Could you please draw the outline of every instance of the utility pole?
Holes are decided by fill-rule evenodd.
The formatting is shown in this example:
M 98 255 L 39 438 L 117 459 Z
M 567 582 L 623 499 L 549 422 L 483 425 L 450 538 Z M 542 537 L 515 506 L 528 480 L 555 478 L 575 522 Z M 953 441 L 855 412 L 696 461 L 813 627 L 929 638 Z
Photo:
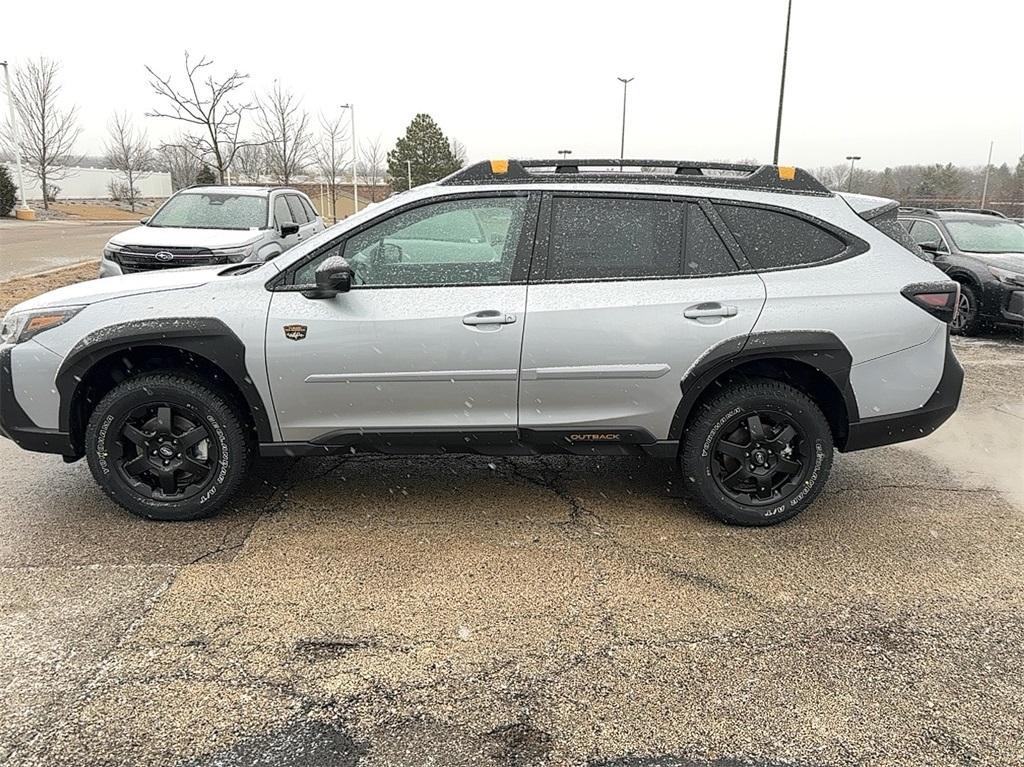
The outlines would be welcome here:
M 792 5 L 792 0 L 788 0 L 782 69 L 776 131 L 773 158 L 773 164 L 778 166 L 779 160 L 779 153 L 785 86 L 788 58 L 788 50 L 790 31 L 790 25 Z
M 411 163 L 411 160 L 406 160 L 407 168 L 408 189 L 412 189 Z
M 981 207 L 984 208 L 986 204 L 987 196 L 987 191 L 992 161 L 992 157 L 994 145 L 994 140 L 990 142 L 990 149 L 988 155 L 988 160 L 986 166 L 983 189 L 983 192 L 981 200 Z
M 350 113 L 350 127 L 352 135 L 352 149 L 353 155 L 352 168 L 354 207 L 353 213 L 357 213 L 359 209 L 358 184 L 358 153 L 355 124 L 354 107 L 353 102 L 341 105 L 343 109 L 349 109 Z
M 8 62 L 6 60 L 0 63 L 4 70 L 5 80 L 8 102 L 10 122 L 13 134 L 16 165 L 21 205 L 21 210 L 26 212 L 30 210 L 27 204 L 20 152 L 20 130 L 15 115 L 14 103 L 10 81 Z
M 627 88 L 628 84 L 635 78 L 633 77 L 628 78 L 618 77 L 617 79 L 623 83 L 623 96 L 622 119 L 622 123 L 620 147 L 620 163 L 624 158 L 624 146 L 626 119 L 626 110 Z M 620 165 L 620 173 L 623 169 L 621 163 Z
M 848 192 L 852 192 L 852 185 L 854 170 L 854 163 L 863 158 L 860 156 L 847 156 L 846 159 L 850 161 L 850 171 L 848 179 Z

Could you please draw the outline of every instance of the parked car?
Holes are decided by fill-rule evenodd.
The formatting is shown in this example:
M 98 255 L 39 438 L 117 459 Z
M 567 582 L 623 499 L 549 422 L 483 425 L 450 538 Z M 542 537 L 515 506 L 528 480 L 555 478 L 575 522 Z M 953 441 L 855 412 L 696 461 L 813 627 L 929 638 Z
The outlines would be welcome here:
M 270 261 L 95 281 L 59 289 L 17 305 L 4 319 L 0 363 L 0 429 L 25 449 L 57 453 L 71 462 L 84 456 L 103 491 L 131 512 L 154 519 L 190 520 L 218 510 L 244 482 L 251 457 L 393 452 L 469 452 L 493 455 L 554 453 L 657 456 L 677 460 L 696 498 L 725 522 L 762 526 L 790 518 L 811 504 L 825 486 L 835 450 L 851 451 L 923 437 L 944 422 L 958 405 L 963 373 L 948 343 L 948 324 L 955 316 L 959 286 L 916 255 L 896 219 L 897 203 L 873 197 L 834 194 L 799 168 L 674 162 L 504 161 L 483 162 L 365 210 Z
M 899 220 L 914 241 L 947 275 L 961 285 L 958 312 L 952 324 L 952 332 L 965 335 L 974 335 L 987 326 L 1024 327 L 1024 229 L 996 211 L 961 209 L 936 210 L 921 208 L 900 208 Z
M 139 226 L 116 235 L 104 246 L 100 269 L 100 278 L 151 270 L 190 266 L 223 265 L 240 262 L 262 262 L 273 258 L 323 230 L 325 226 L 308 197 L 298 190 L 278 187 L 220 186 L 198 186 L 181 190 L 168 199 L 151 217 L 140 222 Z

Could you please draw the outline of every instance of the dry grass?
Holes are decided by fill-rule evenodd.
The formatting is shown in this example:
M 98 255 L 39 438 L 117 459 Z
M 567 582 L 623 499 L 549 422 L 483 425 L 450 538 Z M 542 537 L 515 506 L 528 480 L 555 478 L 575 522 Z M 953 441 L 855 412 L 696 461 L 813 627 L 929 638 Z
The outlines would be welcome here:
M 134 213 L 112 205 L 106 205 L 90 202 L 77 203 L 65 202 L 55 202 L 50 204 L 50 209 L 74 219 L 94 221 L 137 221 L 153 213 L 156 208 L 138 206 Z
M 16 304 L 45 292 L 81 281 L 93 279 L 98 276 L 98 260 L 63 268 L 39 274 L 12 278 L 0 282 L 0 315 Z

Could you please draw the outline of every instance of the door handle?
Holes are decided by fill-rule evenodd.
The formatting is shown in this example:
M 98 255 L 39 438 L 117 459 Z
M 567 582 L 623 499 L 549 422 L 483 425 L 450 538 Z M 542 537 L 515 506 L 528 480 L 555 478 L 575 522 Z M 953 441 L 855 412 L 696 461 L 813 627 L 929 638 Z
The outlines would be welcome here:
M 709 317 L 729 317 L 736 316 L 738 312 L 737 306 L 731 305 L 723 305 L 717 302 L 707 302 L 691 306 L 684 310 L 684 317 L 694 319 Z
M 470 326 L 486 325 L 509 324 L 516 322 L 516 315 L 511 313 L 502 312 L 497 310 L 484 310 L 465 315 L 462 320 L 463 324 Z

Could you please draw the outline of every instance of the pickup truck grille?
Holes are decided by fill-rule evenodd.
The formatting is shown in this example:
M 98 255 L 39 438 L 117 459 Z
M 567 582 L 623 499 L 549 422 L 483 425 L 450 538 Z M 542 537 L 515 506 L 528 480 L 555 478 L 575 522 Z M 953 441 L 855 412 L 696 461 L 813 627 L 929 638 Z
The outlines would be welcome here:
M 230 263 L 228 256 L 216 255 L 208 248 L 186 247 L 129 246 L 116 254 L 115 259 L 125 274 L 144 271 L 195 266 L 217 265 Z M 164 255 L 162 259 L 158 254 Z

